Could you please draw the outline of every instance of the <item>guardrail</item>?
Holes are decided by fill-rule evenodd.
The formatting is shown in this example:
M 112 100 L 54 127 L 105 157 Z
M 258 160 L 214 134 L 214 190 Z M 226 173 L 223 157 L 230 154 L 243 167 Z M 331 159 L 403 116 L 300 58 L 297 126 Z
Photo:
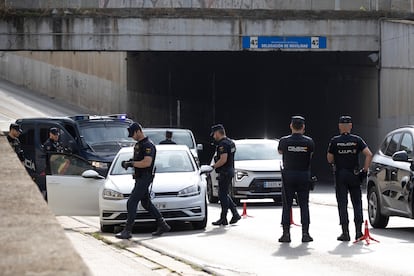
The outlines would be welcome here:
M 132 0 L 62 0 L 58 1 L 44 0 L 0 0 L 0 8 L 13 9 L 52 9 L 57 8 L 80 9 L 107 8 L 189 8 L 202 9 L 206 8 L 211 9 L 248 9 L 255 10 L 259 9 L 274 10 L 333 10 L 354 11 L 358 10 L 365 11 L 397 11 L 414 12 L 414 0 L 299 0 L 295 1 L 277 0 L 267 1 L 269 0 L 173 0 Z

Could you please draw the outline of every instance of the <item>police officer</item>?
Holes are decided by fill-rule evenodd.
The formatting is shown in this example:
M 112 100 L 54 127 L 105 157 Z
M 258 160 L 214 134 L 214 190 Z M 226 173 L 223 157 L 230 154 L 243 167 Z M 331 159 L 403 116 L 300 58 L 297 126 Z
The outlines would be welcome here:
M 134 223 L 137 211 L 137 207 L 140 201 L 142 206 L 157 220 L 157 230 L 151 235 L 159 236 L 166 232 L 170 231 L 171 227 L 166 222 L 157 208 L 152 203 L 150 199 L 149 189 L 154 177 L 154 164 L 156 156 L 156 149 L 152 141 L 147 138 L 143 133 L 141 125 L 135 122 L 128 127 L 129 137 L 131 137 L 137 142 L 134 148 L 133 158 L 128 161 L 122 161 L 122 167 L 126 170 L 131 167 L 135 170 L 134 174 L 135 186 L 131 193 L 127 202 L 127 208 L 128 214 L 125 228 L 121 233 L 116 234 L 116 238 L 123 239 L 129 239 L 132 237 L 131 233 Z
M 167 130 L 165 135 L 166 139 L 160 142 L 159 144 L 175 144 L 177 143 L 172 140 L 173 134 L 173 132 L 168 130 Z
M 7 139 L 9 143 L 16 153 L 19 159 L 19 160 L 23 162 L 25 158 L 24 157 L 23 151 L 21 148 L 21 144 L 19 138 L 19 137 L 22 132 L 22 131 L 19 125 L 14 123 L 12 123 L 9 128 L 9 132 L 7 136 Z
M 54 127 L 53 127 L 49 129 L 49 138 L 44 142 L 43 147 L 44 151 L 49 152 L 57 152 L 61 153 L 64 152 L 64 148 L 60 141 L 59 142 L 60 133 L 58 128 Z
M 349 191 L 354 211 L 354 220 L 356 232 L 356 239 L 363 236 L 362 231 L 363 215 L 361 193 L 361 180 L 366 179 L 368 170 L 372 159 L 372 154 L 367 145 L 361 137 L 351 134 L 352 124 L 352 118 L 349 116 L 341 116 L 339 119 L 339 127 L 340 135 L 332 138 L 328 148 L 327 159 L 329 163 L 333 165 L 335 174 L 336 192 L 340 222 L 342 229 L 342 234 L 336 239 L 340 241 L 350 241 L 349 228 L 349 224 L 347 208 L 348 202 L 348 191 Z M 359 171 L 359 155 L 362 151 L 365 157 L 364 167 Z
M 313 238 L 309 234 L 309 226 L 310 222 L 308 201 L 309 203 L 309 194 L 311 182 L 310 168 L 311 160 L 314 150 L 314 144 L 313 139 L 304 135 L 305 127 L 305 119 L 301 116 L 292 116 L 290 126 L 292 134 L 284 137 L 280 139 L 278 149 L 279 153 L 283 155 L 283 169 L 282 173 L 283 185 L 283 205 L 282 218 L 283 234 L 278 242 L 287 243 L 291 242 L 290 235 L 290 226 L 291 218 L 290 216 L 294 195 L 297 194 L 299 204 L 301 213 L 302 233 L 302 242 L 312 242 Z
M 211 127 L 211 135 L 217 143 L 215 163 L 212 167 L 218 174 L 219 194 L 219 198 L 221 206 L 221 212 L 220 219 L 212 223 L 214 226 L 228 225 L 227 214 L 229 208 L 233 215 L 232 219 L 230 220 L 230 224 L 236 224 L 241 218 L 236 208 L 236 206 L 229 195 L 229 189 L 232 184 L 232 180 L 234 176 L 234 156 L 236 151 L 236 147 L 234 142 L 226 136 L 225 130 L 223 124 L 218 124 Z

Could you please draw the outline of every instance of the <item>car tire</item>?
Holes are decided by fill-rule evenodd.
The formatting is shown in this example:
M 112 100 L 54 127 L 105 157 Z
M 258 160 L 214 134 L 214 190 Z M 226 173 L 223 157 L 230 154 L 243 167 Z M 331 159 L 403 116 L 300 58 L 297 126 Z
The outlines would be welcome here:
M 114 233 L 115 227 L 115 225 L 105 225 L 101 224 L 100 227 L 102 233 Z
M 384 228 L 388 225 L 389 217 L 381 214 L 381 208 L 378 193 L 374 186 L 369 189 L 368 196 L 368 215 L 371 226 L 375 228 Z
M 213 186 L 211 178 L 211 175 L 208 175 L 206 181 L 207 179 L 207 194 L 209 203 L 218 203 L 219 200 L 218 197 L 214 196 L 213 193 Z
M 205 206 L 205 216 L 203 220 L 202 221 L 198 221 L 192 222 L 193 229 L 196 230 L 203 230 L 205 229 L 207 225 L 208 215 L 208 210 L 207 201 L 206 199 Z

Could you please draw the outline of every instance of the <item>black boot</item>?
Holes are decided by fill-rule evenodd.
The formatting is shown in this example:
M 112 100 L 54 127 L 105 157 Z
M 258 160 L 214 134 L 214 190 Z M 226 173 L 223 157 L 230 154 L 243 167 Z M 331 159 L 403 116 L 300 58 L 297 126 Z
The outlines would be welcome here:
M 355 239 L 356 240 L 357 240 L 363 236 L 362 229 L 362 222 L 361 224 L 359 223 L 355 223 L 356 234 Z
M 309 225 L 302 225 L 302 242 L 312 242 L 313 240 L 313 239 L 309 234 Z
M 233 212 L 233 216 L 231 220 L 230 219 L 230 224 L 234 224 L 238 222 L 241 218 L 241 217 L 237 212 L 237 210 L 234 214 Z
M 342 227 L 342 234 L 336 239 L 339 241 L 350 241 L 349 229 L 348 224 L 343 224 Z
M 224 225 L 222 226 L 228 225 L 228 223 L 227 218 L 223 217 L 225 218 L 220 218 L 220 219 L 212 223 L 212 225 L 217 226 Z
M 132 238 L 131 231 L 130 231 L 126 229 L 125 229 L 119 233 L 115 235 L 116 238 L 121 239 L 128 239 Z
M 291 242 L 290 233 L 290 225 L 283 225 L 283 234 L 280 239 L 279 237 L 279 242 L 284 243 L 289 243 Z
M 166 222 L 163 218 L 162 218 L 158 220 L 157 223 L 158 224 L 157 229 L 156 231 L 151 234 L 154 236 L 161 236 L 163 233 L 168 232 L 172 229 L 171 228 Z

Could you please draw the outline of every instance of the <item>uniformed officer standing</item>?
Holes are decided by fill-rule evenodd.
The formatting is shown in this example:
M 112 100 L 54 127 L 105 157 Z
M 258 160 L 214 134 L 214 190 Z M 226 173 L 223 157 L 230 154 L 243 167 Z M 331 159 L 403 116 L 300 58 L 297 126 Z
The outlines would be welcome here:
M 241 218 L 236 208 L 236 206 L 229 195 L 229 189 L 232 184 L 232 180 L 234 176 L 234 156 L 236 151 L 236 147 L 234 142 L 226 136 L 225 128 L 222 124 L 212 126 L 211 130 L 211 134 L 217 143 L 215 164 L 212 166 L 218 174 L 219 194 L 219 198 L 221 206 L 221 212 L 220 219 L 211 224 L 218 226 L 221 225 L 228 225 L 227 217 L 228 209 L 230 209 L 233 215 L 232 219 L 230 220 L 230 224 L 236 224 Z
M 138 205 L 140 201 L 142 206 L 157 220 L 157 230 L 151 235 L 159 236 L 166 232 L 170 231 L 171 227 L 166 222 L 157 208 L 153 204 L 151 201 L 149 191 L 149 187 L 153 181 L 154 175 L 154 166 L 156 155 L 156 149 L 153 143 L 143 133 L 141 125 L 137 123 L 133 123 L 128 129 L 130 137 L 137 141 L 134 150 L 133 158 L 131 160 L 122 162 L 122 166 L 125 170 L 131 167 L 136 171 L 134 173 L 135 185 L 127 202 L 127 212 L 128 210 L 126 225 L 123 231 L 115 235 L 118 239 L 129 239 L 133 236 L 131 234 L 135 219 Z
M 328 148 L 327 159 L 330 164 L 332 164 L 335 172 L 336 194 L 341 227 L 342 225 L 342 233 L 337 239 L 340 241 L 350 241 L 349 228 L 349 224 L 347 208 L 348 202 L 348 191 L 349 191 L 354 211 L 354 220 L 356 231 L 356 239 L 363 236 L 362 231 L 363 215 L 361 193 L 361 180 L 366 179 L 368 170 L 372 159 L 372 154 L 367 145 L 361 137 L 351 134 L 352 124 L 352 118 L 349 116 L 341 116 L 339 119 L 339 127 L 340 135 L 332 138 Z M 359 170 L 359 154 L 362 152 L 365 156 L 365 161 L 363 169 Z
M 44 151 L 49 152 L 56 152 L 60 153 L 64 152 L 64 148 L 60 141 L 59 142 L 60 133 L 58 128 L 54 127 L 53 127 L 49 129 L 49 138 L 44 142 L 43 147 Z
M 14 123 L 12 123 L 9 128 L 9 132 L 7 136 L 8 141 L 9 143 L 16 153 L 19 159 L 19 160 L 23 162 L 25 158 L 24 159 L 24 154 L 22 149 L 21 148 L 21 144 L 19 138 L 19 137 L 22 132 L 22 131 L 19 125 Z
M 311 182 L 311 177 L 310 170 L 311 160 L 314 150 L 314 144 L 313 139 L 304 135 L 305 127 L 305 119 L 301 116 L 292 116 L 290 127 L 293 134 L 284 137 L 280 139 L 278 149 L 279 153 L 283 155 L 283 168 L 282 172 L 283 186 L 283 205 L 282 218 L 283 234 L 279 241 L 285 243 L 291 242 L 290 233 L 291 211 L 294 195 L 297 194 L 299 204 L 301 213 L 302 233 L 302 242 L 312 242 L 313 238 L 309 234 L 309 226 L 310 222 L 309 213 L 309 194 Z
M 168 130 L 167 130 L 165 135 L 166 139 L 160 142 L 159 144 L 175 144 L 177 143 L 172 140 L 173 134 L 173 132 Z

